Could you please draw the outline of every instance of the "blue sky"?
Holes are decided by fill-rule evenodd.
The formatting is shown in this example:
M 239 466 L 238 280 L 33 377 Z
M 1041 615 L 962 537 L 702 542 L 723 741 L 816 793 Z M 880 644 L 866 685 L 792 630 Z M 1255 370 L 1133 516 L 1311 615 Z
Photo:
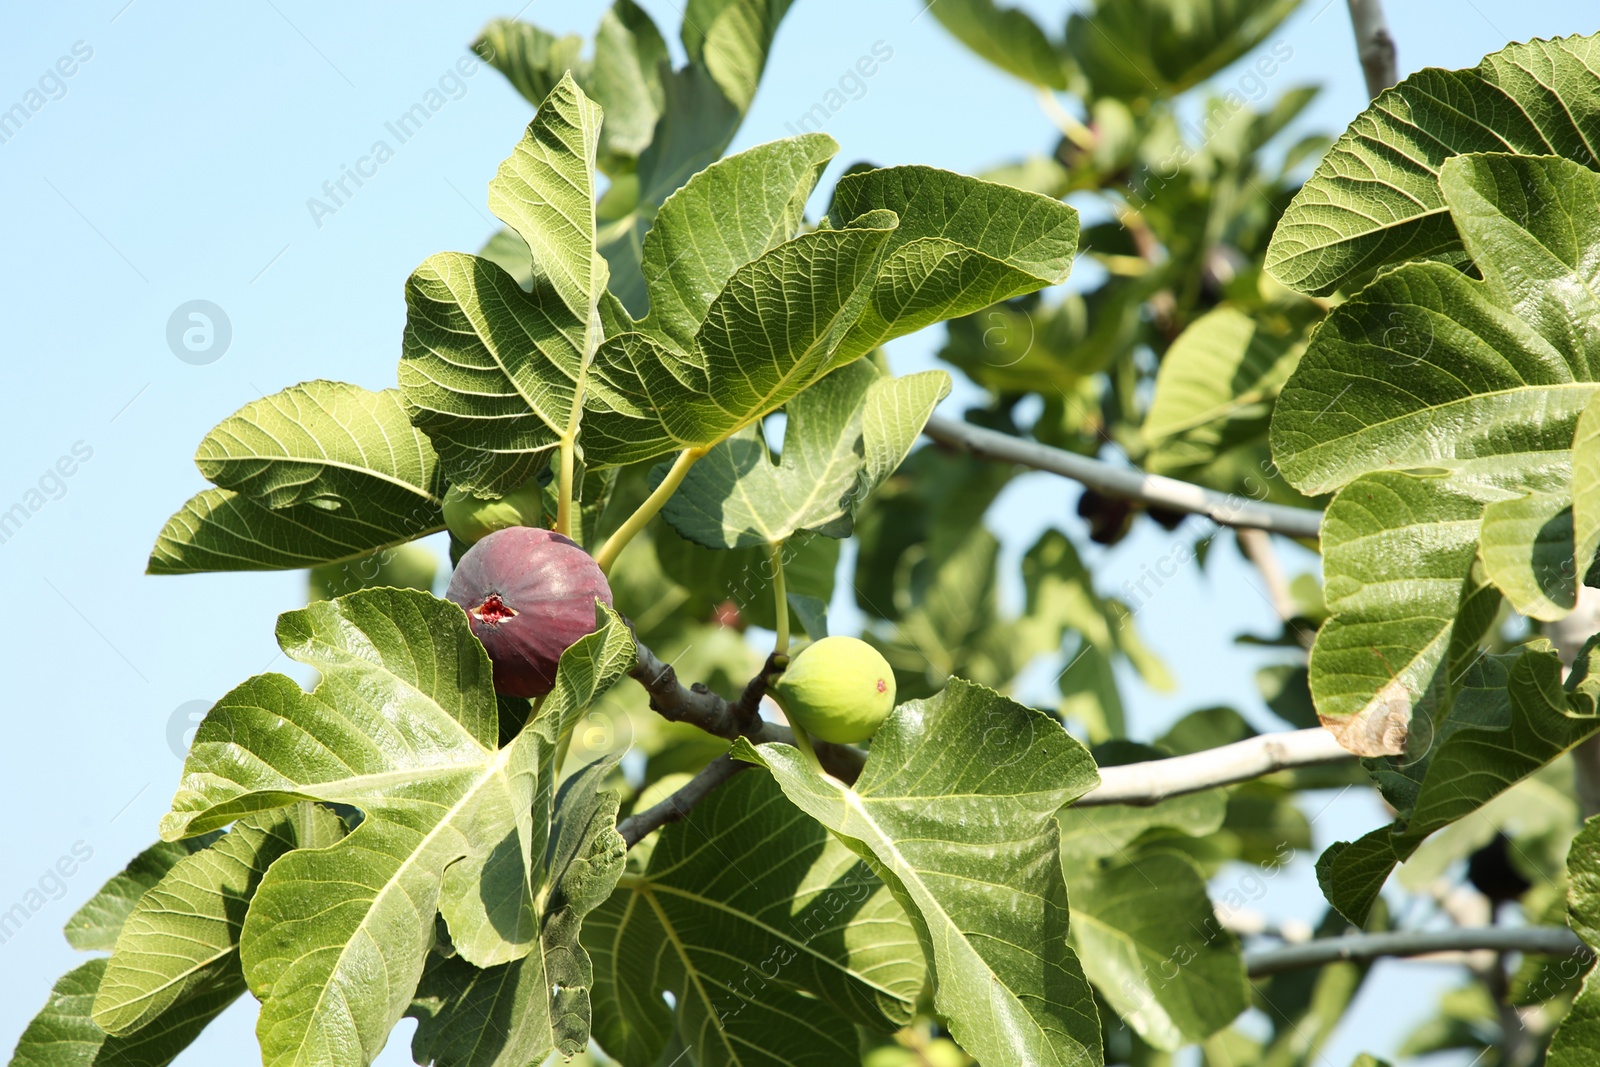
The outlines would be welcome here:
M 247 400 L 317 376 L 380 388 L 393 383 L 404 312 L 401 285 L 414 266 L 440 249 L 476 250 L 492 229 L 484 186 L 532 112 L 496 73 L 455 67 L 482 23 L 517 9 L 480 3 L 391 5 L 264 0 L 235 4 L 99 0 L 89 3 L 7 6 L 0 35 L 0 109 L 44 83 L 46 103 L 0 145 L 0 202 L 8 205 L 0 280 L 12 338 L 6 360 L 12 387 L 0 393 L 0 512 L 37 491 L 43 505 L 0 546 L 0 573 L 13 605 L 1 623 L 8 688 L 0 789 L 10 812 L 0 866 L 0 912 L 25 896 L 62 855 L 91 856 L 1 949 L 0 1048 L 9 1048 L 58 975 L 76 962 L 58 932 L 77 904 L 151 839 L 181 767 L 166 738 L 176 712 L 281 662 L 272 639 L 272 618 L 304 599 L 301 574 L 145 577 L 144 559 L 165 518 L 203 484 L 190 459 L 204 432 Z M 1031 90 L 969 56 L 912 0 L 796 0 L 735 149 L 779 137 L 874 46 L 893 54 L 825 127 L 843 146 L 821 189 L 849 162 L 927 163 L 970 173 L 1054 143 Z M 1251 677 L 1261 655 L 1235 648 L 1233 634 L 1272 628 L 1271 609 L 1229 546 L 1204 577 L 1186 571 L 1138 619 L 1183 686 L 1176 696 L 1132 690 L 1134 731 L 1151 737 L 1184 710 L 1225 702 L 1266 723 Z M 1390 2 L 1402 69 L 1469 66 L 1510 39 L 1596 31 L 1600 18 L 1584 0 Z M 1366 102 L 1343 2 L 1312 0 L 1267 43 L 1292 49 L 1269 88 L 1321 82 L 1326 89 L 1299 126 L 1337 132 Z M 1389 1052 L 1450 976 L 1439 968 L 1384 964 L 1327 1056 L 1338 1067 L 1358 1051 Z M 992 517 L 1012 561 L 1050 524 L 1075 529 L 1073 486 L 1040 474 L 1017 481 Z M 232 333 L 222 357 L 201 365 L 177 359 L 166 340 L 174 309 L 196 299 L 220 306 Z M 252 1062 L 251 1010 L 234 1008 L 180 1063 Z M 1111 593 L 1172 544 L 1148 525 L 1097 564 L 1100 588 Z M 1259 906 L 1275 915 L 1314 918 L 1322 910 L 1306 858 L 1273 883 Z M 334 214 L 312 212 L 306 203 L 384 138 L 396 151 Z M 1381 821 L 1374 802 L 1336 798 L 1316 823 L 1318 847 Z M 553 30 L 589 33 L 601 4 L 533 0 L 521 16 Z M 384 127 L 443 81 L 447 103 L 402 145 Z M 926 367 L 941 338 L 937 328 L 895 343 L 890 356 L 899 371 Z M 673 2 L 644 2 L 670 37 L 680 20 Z M 380 1062 L 408 1064 L 404 1026 Z M 1071 4 L 1027 4 L 1056 26 Z

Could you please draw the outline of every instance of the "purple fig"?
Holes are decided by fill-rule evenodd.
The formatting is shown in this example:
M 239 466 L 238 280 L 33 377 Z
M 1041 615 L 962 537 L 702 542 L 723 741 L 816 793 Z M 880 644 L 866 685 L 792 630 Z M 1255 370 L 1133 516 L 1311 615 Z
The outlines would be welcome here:
M 595 600 L 611 607 L 613 600 L 606 578 L 592 557 L 569 538 L 542 528 L 512 527 L 487 534 L 464 554 L 449 583 L 447 597 L 466 611 L 472 631 L 486 647 L 492 663 L 495 690 L 505 696 L 541 697 L 553 689 L 560 655 L 576 641 L 595 630 Z

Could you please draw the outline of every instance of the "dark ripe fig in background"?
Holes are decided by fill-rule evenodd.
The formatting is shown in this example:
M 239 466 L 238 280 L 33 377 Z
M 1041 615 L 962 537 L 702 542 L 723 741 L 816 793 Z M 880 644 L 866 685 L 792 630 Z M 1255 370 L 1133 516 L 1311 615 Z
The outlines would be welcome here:
M 1076 507 L 1077 514 L 1088 522 L 1090 529 L 1089 537 L 1096 543 L 1109 545 L 1118 543 L 1131 529 L 1135 513 L 1133 503 L 1124 498 L 1105 496 L 1093 489 L 1085 488 L 1080 495 Z
M 595 600 L 611 606 L 614 601 L 605 577 L 594 560 L 569 538 L 541 528 L 514 527 L 487 534 L 463 555 L 450 583 L 446 597 L 466 610 L 472 630 L 486 648 L 492 662 L 495 689 L 504 696 L 541 697 L 552 690 L 561 653 L 595 628 Z

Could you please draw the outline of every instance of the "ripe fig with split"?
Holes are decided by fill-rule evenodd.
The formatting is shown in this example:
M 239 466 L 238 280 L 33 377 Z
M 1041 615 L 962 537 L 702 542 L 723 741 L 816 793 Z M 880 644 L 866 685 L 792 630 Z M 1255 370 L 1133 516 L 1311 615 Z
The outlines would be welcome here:
M 490 654 L 496 691 L 508 696 L 537 698 L 553 689 L 560 656 L 568 647 L 595 629 L 596 600 L 611 607 L 612 595 L 606 578 L 594 560 L 569 538 L 545 529 L 517 526 L 487 534 L 464 554 L 450 582 L 447 597 L 466 611 L 472 630 Z

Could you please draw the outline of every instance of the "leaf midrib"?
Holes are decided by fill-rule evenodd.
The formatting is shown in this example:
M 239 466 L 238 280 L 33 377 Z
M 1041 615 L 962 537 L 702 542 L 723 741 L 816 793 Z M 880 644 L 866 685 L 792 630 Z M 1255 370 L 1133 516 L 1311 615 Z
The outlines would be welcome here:
M 409 491 L 435 505 L 442 506 L 442 499 L 422 487 L 397 476 L 372 468 L 329 458 L 300 457 L 288 454 L 274 456 L 251 451 L 242 453 L 224 452 L 222 458 L 214 456 L 206 457 L 205 462 L 215 467 L 221 467 L 240 462 L 291 463 L 333 468 L 369 476 Z M 207 478 L 220 488 L 229 489 L 242 495 L 253 495 L 219 484 L 208 473 Z
M 1505 389 L 1473 393 L 1444 403 L 1406 412 L 1392 418 L 1364 424 L 1360 429 L 1337 437 L 1325 438 L 1295 453 L 1293 460 L 1298 466 L 1303 457 L 1319 455 L 1343 443 L 1410 420 L 1434 415 L 1462 405 L 1469 405 L 1484 401 L 1511 398 L 1521 393 L 1539 393 L 1578 390 L 1600 393 L 1600 382 L 1573 381 L 1548 385 L 1525 384 Z M 1374 469 L 1407 469 L 1391 467 L 1363 468 L 1341 482 L 1319 482 L 1308 487 L 1310 492 L 1325 492 L 1344 487 Z M 1452 469 L 1460 469 L 1475 461 L 1487 461 L 1507 458 L 1507 453 L 1498 452 L 1486 455 L 1450 458 L 1458 465 Z M 1523 450 L 1520 455 L 1556 454 L 1571 451 L 1570 447 L 1542 452 Z M 1425 466 L 1446 466 L 1449 461 L 1429 461 Z M 1345 469 L 1349 464 L 1341 464 L 1340 469 Z
M 660 904 L 655 898 L 649 885 L 638 887 L 639 894 L 643 896 L 654 912 L 663 932 L 673 946 L 679 957 L 687 978 L 692 983 L 710 1018 L 718 1018 L 715 1002 L 701 981 L 701 977 L 678 933 Z M 740 1064 L 744 1063 L 724 1029 L 719 1023 L 715 1028 L 733 1063 Z
M 486 773 L 451 806 L 388 877 L 350 936 L 342 945 L 327 973 L 315 1003 L 301 1018 L 315 1019 L 321 1016 L 329 996 L 335 985 L 334 976 L 340 973 L 359 934 L 365 933 L 369 923 L 399 884 L 403 875 L 409 871 L 470 800 L 475 799 L 485 784 L 495 778 L 509 760 L 509 755 L 515 747 L 514 743 L 497 751 L 486 766 Z M 308 1025 L 294 1049 L 297 1063 L 315 1031 Z M 292 959 L 291 964 L 304 959 L 304 955 Z M 374 943 L 381 944 L 381 939 L 373 938 Z
M 835 312 L 823 321 L 823 326 L 817 330 L 813 340 L 780 376 L 778 380 L 743 417 L 721 406 L 714 395 L 709 398 L 717 408 L 726 414 L 739 419 L 738 423 L 721 436 L 713 446 L 770 411 L 772 398 L 783 390 L 803 366 L 814 372 L 819 368 L 810 365 L 813 355 L 831 338 L 835 326 L 848 311 L 859 293 L 875 284 L 884 258 L 883 249 L 893 231 L 874 230 L 866 232 L 883 234 L 873 255 L 874 264 L 872 271 L 862 271 L 862 277 L 844 298 Z M 845 340 L 842 336 L 834 339 L 835 346 Z M 864 307 L 854 311 L 858 319 Z M 825 364 L 827 360 L 823 359 L 815 362 Z
M 196 961 L 190 966 L 179 972 L 160 984 L 134 997 L 116 1003 L 112 1008 L 119 1014 L 123 1014 L 127 1008 L 144 1003 L 173 986 L 185 982 L 191 977 L 215 963 L 238 951 L 238 942 L 236 940 L 204 959 Z M 219 921 L 212 917 L 191 914 L 191 918 L 198 918 L 204 921 Z M 141 1026 L 151 1020 L 145 1020 L 143 1010 L 136 1017 Z M 124 1034 L 129 1032 L 124 1026 Z
M 642 893 L 661 893 L 678 897 L 729 914 L 758 928 L 780 941 L 794 946 L 809 956 L 826 965 L 848 979 L 852 979 L 896 999 L 901 999 L 899 994 L 863 977 L 838 961 L 812 948 L 808 942 L 800 941 L 759 919 L 755 915 L 685 889 L 653 881 L 643 875 L 634 885 L 635 890 Z M 659 908 L 657 902 L 652 899 L 651 903 Z
M 886 834 L 866 809 L 859 794 L 830 776 L 820 775 L 820 779 L 829 788 L 836 792 L 847 809 L 858 815 L 893 859 L 897 873 L 901 880 L 915 885 L 928 904 L 919 909 L 925 913 L 931 909 L 942 921 L 944 926 L 959 935 L 957 939 L 981 965 L 992 990 L 1000 992 L 1015 1005 L 1022 1016 L 1027 1019 L 1039 1039 L 1048 1045 L 1048 1036 L 1034 1019 L 1033 1015 L 971 943 L 966 933 L 945 910 L 937 897 L 921 878 L 920 873 L 904 856 L 893 839 Z M 908 872 L 912 877 L 908 880 L 900 871 Z

